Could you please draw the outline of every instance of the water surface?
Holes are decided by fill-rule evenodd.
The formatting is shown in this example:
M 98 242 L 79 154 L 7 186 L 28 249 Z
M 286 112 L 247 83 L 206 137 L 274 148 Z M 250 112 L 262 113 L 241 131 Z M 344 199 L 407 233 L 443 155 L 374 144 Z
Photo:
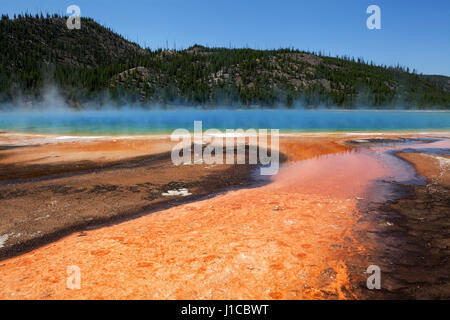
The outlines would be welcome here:
M 395 131 L 428 130 L 450 130 L 450 112 L 408 111 L 352 111 L 318 110 L 313 111 L 299 110 L 175 110 L 166 111 L 162 110 L 149 111 L 128 109 L 116 111 L 80 111 L 36 112 L 6 112 L 0 113 L 0 130 L 20 132 L 87 135 L 91 134 L 104 135 L 167 133 L 177 128 L 185 128 L 193 131 L 193 122 L 197 120 L 203 121 L 203 128 L 231 129 L 236 128 L 256 128 L 279 129 L 283 132 L 340 131 Z

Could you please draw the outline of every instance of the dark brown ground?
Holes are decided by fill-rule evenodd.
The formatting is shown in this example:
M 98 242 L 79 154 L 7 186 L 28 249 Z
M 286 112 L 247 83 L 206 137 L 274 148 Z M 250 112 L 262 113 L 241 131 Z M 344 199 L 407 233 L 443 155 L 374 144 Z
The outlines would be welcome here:
M 410 185 L 392 184 L 392 189 L 400 199 L 380 206 L 375 203 L 369 204 L 364 210 L 367 229 L 361 231 L 362 236 L 367 238 L 366 244 L 373 244 L 370 253 L 369 260 L 380 267 L 382 275 L 381 290 L 363 290 L 367 299 L 450 299 L 450 173 L 441 167 L 438 161 L 432 156 L 420 153 L 396 153 L 397 156 L 413 165 L 420 175 L 427 178 L 426 185 Z
M 6 180 L 0 183 L 0 202 L 1 214 L 0 235 L 8 234 L 8 240 L 0 250 L 0 260 L 14 256 L 60 238 L 71 233 L 109 223 L 122 221 L 142 214 L 195 200 L 218 192 L 227 188 L 240 187 L 252 183 L 251 172 L 254 165 L 212 165 L 202 164 L 173 166 L 169 153 L 163 153 L 158 155 L 140 156 L 133 159 L 119 160 L 94 166 L 91 162 L 67 162 L 55 164 L 16 166 L 10 164 L 2 166 L 3 174 L 1 179 L 31 177 L 27 179 Z M 163 196 L 162 193 L 186 187 L 192 195 L 186 196 Z

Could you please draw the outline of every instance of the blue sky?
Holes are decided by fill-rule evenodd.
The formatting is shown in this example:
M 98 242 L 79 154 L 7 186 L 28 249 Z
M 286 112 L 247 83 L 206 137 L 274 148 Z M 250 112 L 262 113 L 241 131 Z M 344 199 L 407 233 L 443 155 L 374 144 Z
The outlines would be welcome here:
M 113 1 L 109 0 L 24 0 L 2 1 L 0 7 L 1 13 L 38 12 L 65 13 L 68 5 L 75 4 L 80 7 L 82 16 L 88 16 L 109 27 L 131 40 L 152 48 L 165 47 L 167 42 L 170 48 L 185 48 L 195 43 L 212 46 L 237 47 L 247 46 L 261 49 L 287 47 L 293 47 L 306 50 L 322 51 L 334 55 L 348 55 L 365 58 L 379 64 L 395 65 L 399 63 L 427 74 L 441 74 L 450 76 L 450 0 L 423 1 L 413 0 L 392 0 L 388 1 L 374 0 L 279 0 L 275 1 L 255 0 L 126 0 Z M 381 9 L 381 30 L 368 30 L 366 26 L 367 13 L 366 8 L 372 4 L 378 5 Z

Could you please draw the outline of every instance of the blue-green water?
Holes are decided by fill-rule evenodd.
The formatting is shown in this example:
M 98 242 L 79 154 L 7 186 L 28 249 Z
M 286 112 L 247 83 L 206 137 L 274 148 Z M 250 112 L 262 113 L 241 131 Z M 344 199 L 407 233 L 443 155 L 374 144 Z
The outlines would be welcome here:
M 279 129 L 283 132 L 302 131 L 367 131 L 450 130 L 450 112 L 396 111 L 337 111 L 323 110 L 317 111 L 295 110 L 244 110 L 240 111 L 222 110 L 193 110 L 149 111 L 128 109 L 117 111 L 91 111 L 75 112 L 71 111 L 49 112 L 8 112 L 0 113 L 0 130 L 19 132 L 88 135 L 126 135 L 157 133 L 167 133 L 177 128 L 193 129 L 193 122 L 200 119 L 203 123 L 203 128 L 232 129 L 241 128 L 245 129 L 252 128 Z

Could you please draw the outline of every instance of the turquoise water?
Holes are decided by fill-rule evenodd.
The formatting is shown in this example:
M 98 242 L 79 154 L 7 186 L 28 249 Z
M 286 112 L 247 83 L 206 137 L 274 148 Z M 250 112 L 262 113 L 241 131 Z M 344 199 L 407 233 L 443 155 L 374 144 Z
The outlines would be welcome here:
M 71 111 L 49 112 L 6 112 L 0 113 L 0 130 L 19 132 L 88 135 L 108 135 L 162 133 L 167 133 L 177 128 L 193 129 L 193 122 L 197 120 L 203 121 L 203 128 L 231 129 L 266 128 L 279 129 L 284 132 L 301 131 L 396 131 L 409 130 L 450 130 L 450 112 L 396 111 L 337 111 L 323 110 L 317 111 L 295 110 L 213 110 L 209 111 L 197 110 L 145 111 L 132 109 L 117 111 L 89 111 L 75 112 Z

